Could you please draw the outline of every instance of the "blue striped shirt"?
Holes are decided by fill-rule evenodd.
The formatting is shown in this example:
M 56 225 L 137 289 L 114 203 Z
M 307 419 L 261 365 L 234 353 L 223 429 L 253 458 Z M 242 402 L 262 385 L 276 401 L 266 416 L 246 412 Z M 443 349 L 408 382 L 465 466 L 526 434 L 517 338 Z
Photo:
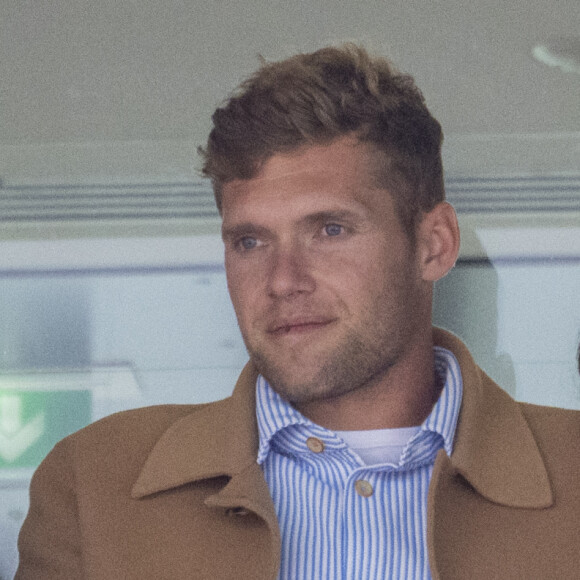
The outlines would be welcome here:
M 451 455 L 462 394 L 462 382 L 459 366 L 454 356 L 447 350 L 435 346 L 435 370 L 444 385 L 440 397 L 419 430 L 404 447 L 399 462 L 368 466 L 335 433 L 311 422 L 277 394 L 260 375 L 256 384 L 259 439 L 258 462 L 262 468 L 272 496 L 280 526 L 282 541 L 280 580 L 337 580 L 430 579 L 426 541 L 427 493 L 436 454 L 442 447 Z

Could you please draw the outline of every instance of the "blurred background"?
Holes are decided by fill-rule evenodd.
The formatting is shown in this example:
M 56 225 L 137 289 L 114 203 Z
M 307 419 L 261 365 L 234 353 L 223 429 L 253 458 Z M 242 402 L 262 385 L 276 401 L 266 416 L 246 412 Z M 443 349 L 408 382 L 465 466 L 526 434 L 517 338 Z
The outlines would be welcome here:
M 28 506 L 27 489 L 31 473 L 57 439 L 109 413 L 140 405 L 207 401 L 228 396 L 246 357 L 225 286 L 218 217 L 208 183 L 200 178 L 196 148 L 205 142 L 212 112 L 258 64 L 260 55 L 269 61 L 351 39 L 393 60 L 399 68 L 413 75 L 445 132 L 444 158 L 448 196 L 458 212 L 462 229 L 462 254 L 455 269 L 436 287 L 435 321 L 463 337 L 484 369 L 518 400 L 580 409 L 580 383 L 576 358 L 580 333 L 580 3 L 576 0 L 407 0 L 403 1 L 313 0 L 303 1 L 89 0 L 0 0 L 0 579 L 11 578 L 17 563 L 16 536 Z

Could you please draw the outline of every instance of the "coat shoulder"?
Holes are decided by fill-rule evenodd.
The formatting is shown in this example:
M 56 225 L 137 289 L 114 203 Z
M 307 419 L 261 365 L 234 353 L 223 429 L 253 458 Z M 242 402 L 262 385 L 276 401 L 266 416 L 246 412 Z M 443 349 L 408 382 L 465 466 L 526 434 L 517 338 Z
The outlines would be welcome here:
M 121 432 L 126 435 L 131 434 L 137 436 L 142 436 L 144 432 L 163 430 L 182 417 L 190 414 L 194 414 L 198 411 L 212 405 L 213 403 L 205 404 L 159 405 L 135 408 L 118 412 L 99 419 L 73 434 L 68 439 L 76 439 L 83 440 L 98 437 L 107 437 L 114 433 Z
M 575 434 L 580 435 L 580 410 L 568 409 L 557 407 L 551 407 L 522 402 L 517 402 L 521 410 L 531 427 L 556 429 L 563 430 L 572 434 L 575 426 L 577 430 Z
M 51 455 L 66 454 L 69 458 L 70 463 L 78 469 L 82 466 L 88 467 L 97 463 L 110 469 L 123 471 L 133 466 L 141 466 L 162 435 L 174 424 L 187 416 L 191 416 L 195 421 L 195 415 L 202 411 L 218 407 L 218 402 L 194 405 L 161 405 L 138 408 L 119 412 L 102 418 L 61 440 L 47 459 L 50 461 Z
M 575 410 L 543 406 L 520 402 L 518 404 L 538 444 L 541 449 L 550 449 L 550 453 L 558 449 L 567 450 L 568 455 L 573 448 L 578 451 L 577 455 L 569 455 L 568 460 L 580 464 L 580 410 Z

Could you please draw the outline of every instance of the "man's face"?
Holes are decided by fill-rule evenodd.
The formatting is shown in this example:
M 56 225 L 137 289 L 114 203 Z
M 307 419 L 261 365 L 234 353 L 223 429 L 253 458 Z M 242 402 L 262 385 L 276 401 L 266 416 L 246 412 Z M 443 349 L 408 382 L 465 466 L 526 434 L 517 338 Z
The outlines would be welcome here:
M 297 404 L 336 397 L 381 381 L 393 366 L 402 360 L 425 322 L 430 306 L 414 250 L 399 221 L 392 196 L 371 178 L 375 153 L 369 145 L 357 143 L 354 139 L 344 138 L 325 146 L 307 147 L 291 154 L 275 155 L 267 161 L 255 178 L 228 182 L 223 189 L 223 232 L 228 287 L 244 340 L 252 360 L 274 389 L 291 402 Z

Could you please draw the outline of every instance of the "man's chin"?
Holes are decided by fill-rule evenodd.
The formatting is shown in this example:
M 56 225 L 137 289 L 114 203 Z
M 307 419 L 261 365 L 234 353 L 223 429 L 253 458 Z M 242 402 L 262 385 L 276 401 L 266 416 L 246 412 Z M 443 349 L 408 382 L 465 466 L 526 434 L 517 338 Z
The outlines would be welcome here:
M 357 383 L 359 371 L 358 365 L 344 364 L 352 357 L 352 352 L 347 349 L 329 349 L 318 345 L 305 352 L 301 352 L 300 356 L 294 357 L 294 353 L 286 353 L 286 357 L 274 356 L 267 356 L 263 351 L 251 353 L 251 358 L 258 371 L 268 382 L 273 389 L 285 399 L 294 404 L 300 404 L 323 400 L 332 399 L 351 389 L 353 384 Z
M 260 372 L 268 382 L 272 389 L 288 402 L 295 406 L 299 406 L 320 401 L 336 399 L 350 389 L 350 385 L 344 385 L 339 382 L 331 384 L 328 384 L 321 375 L 319 369 L 318 372 L 311 374 L 300 373 L 292 374 Z
M 305 367 L 295 368 L 286 368 L 274 367 L 266 363 L 258 358 L 252 357 L 255 365 L 259 372 L 268 382 L 272 389 L 285 399 L 293 404 L 308 401 L 318 396 L 317 392 L 321 387 L 319 377 L 320 369 L 310 372 Z
M 272 388 L 290 402 L 297 402 L 312 396 L 312 392 L 316 389 L 316 383 L 303 376 L 299 377 L 276 374 L 266 374 L 262 373 Z

